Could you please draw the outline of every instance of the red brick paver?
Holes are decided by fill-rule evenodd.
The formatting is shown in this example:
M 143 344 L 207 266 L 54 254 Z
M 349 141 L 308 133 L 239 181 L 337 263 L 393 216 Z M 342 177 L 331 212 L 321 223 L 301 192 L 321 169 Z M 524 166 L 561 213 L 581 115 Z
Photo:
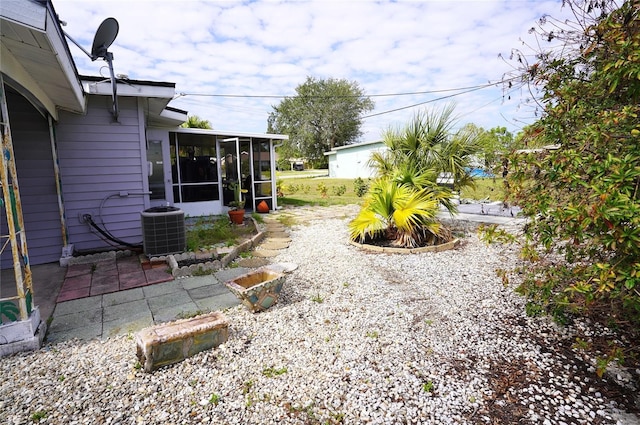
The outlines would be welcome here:
M 136 256 L 121 258 L 114 260 L 98 261 L 91 264 L 77 264 L 68 266 L 66 276 L 56 302 L 66 301 L 125 290 L 173 280 L 173 276 L 168 271 L 168 266 L 152 268 L 144 271 L 140 259 Z

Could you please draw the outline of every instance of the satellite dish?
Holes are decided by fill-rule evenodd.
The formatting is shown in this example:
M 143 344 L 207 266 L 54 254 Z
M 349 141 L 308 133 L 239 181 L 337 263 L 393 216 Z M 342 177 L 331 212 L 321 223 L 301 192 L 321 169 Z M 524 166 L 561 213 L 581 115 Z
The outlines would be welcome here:
M 100 25 L 97 30 L 94 39 L 91 52 L 92 59 L 94 60 L 98 58 L 106 58 L 108 49 L 114 41 L 117 36 L 119 29 L 119 24 L 115 18 L 110 17 L 105 19 Z
M 97 29 L 92 46 L 91 55 L 92 61 L 102 57 L 107 62 L 109 67 L 112 90 L 112 114 L 114 118 L 114 121 L 118 121 L 119 113 L 117 94 L 117 81 L 114 73 L 112 61 L 113 61 L 113 54 L 107 50 L 115 40 L 119 30 L 119 24 L 115 18 L 109 17 L 104 20 Z
M 114 73 L 112 61 L 113 61 L 113 54 L 107 50 L 113 43 L 119 31 L 119 24 L 115 18 L 109 17 L 101 23 L 96 32 L 92 46 L 91 53 L 86 50 L 77 42 L 67 34 L 63 33 L 70 40 L 94 61 L 99 58 L 104 59 L 108 64 L 110 72 L 110 78 L 112 89 L 112 114 L 116 122 L 118 121 L 119 111 L 117 96 L 117 81 Z

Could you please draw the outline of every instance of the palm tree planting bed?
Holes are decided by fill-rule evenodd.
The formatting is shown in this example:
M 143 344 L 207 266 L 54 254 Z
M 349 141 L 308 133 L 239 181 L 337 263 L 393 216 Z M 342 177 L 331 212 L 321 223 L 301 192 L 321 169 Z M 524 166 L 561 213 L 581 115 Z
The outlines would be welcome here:
M 350 244 L 359 248 L 373 252 L 391 253 L 398 254 L 409 254 L 431 252 L 440 252 L 456 248 L 460 243 L 460 239 L 454 239 L 448 242 L 437 245 L 432 245 L 413 248 L 406 248 L 394 246 L 390 240 L 382 239 L 378 239 L 363 243 L 359 243 L 354 241 L 350 241 Z

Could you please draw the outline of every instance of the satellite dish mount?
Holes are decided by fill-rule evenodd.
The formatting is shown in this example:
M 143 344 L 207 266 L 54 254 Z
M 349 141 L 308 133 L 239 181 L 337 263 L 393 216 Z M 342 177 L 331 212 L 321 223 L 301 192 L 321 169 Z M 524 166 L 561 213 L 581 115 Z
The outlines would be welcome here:
M 103 58 L 108 63 L 112 88 L 112 113 L 115 121 L 118 121 L 119 111 L 117 99 L 117 82 L 114 74 L 113 65 L 113 54 L 107 50 L 115 40 L 119 30 L 119 24 L 115 18 L 110 17 L 104 20 L 97 29 L 94 39 L 91 52 L 91 59 L 94 61 L 99 58 Z
M 94 61 L 100 58 L 104 59 L 108 64 L 110 72 L 110 78 L 112 89 L 112 113 L 114 121 L 118 121 L 119 111 L 117 97 L 117 81 L 114 74 L 113 65 L 113 54 L 107 50 L 115 40 L 119 30 L 119 24 L 115 18 L 109 17 L 104 20 L 97 29 L 93 42 L 91 52 L 88 52 L 67 34 L 65 34 L 69 39 Z

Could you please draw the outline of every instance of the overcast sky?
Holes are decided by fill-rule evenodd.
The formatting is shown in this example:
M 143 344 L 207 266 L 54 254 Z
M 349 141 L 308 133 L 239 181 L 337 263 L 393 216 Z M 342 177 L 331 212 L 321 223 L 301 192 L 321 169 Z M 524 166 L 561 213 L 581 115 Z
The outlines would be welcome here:
M 175 82 L 177 97 L 169 105 L 209 120 L 215 129 L 262 133 L 266 131 L 268 114 L 280 100 L 276 98 L 241 98 L 197 95 L 244 95 L 291 96 L 306 77 L 347 79 L 358 83 L 368 96 L 445 90 L 476 86 L 498 81 L 511 66 L 498 57 L 500 53 L 507 58 L 512 48 L 521 47 L 521 40 L 532 40 L 528 31 L 542 15 L 562 16 L 561 0 L 397 1 L 369 1 L 261 2 L 174 0 L 121 0 L 93 1 L 53 0 L 54 7 L 66 25 L 65 31 L 89 51 L 97 28 L 106 17 L 115 17 L 120 25 L 119 35 L 109 50 L 113 53 L 115 74 L 127 74 L 132 79 Z M 385 112 L 460 92 L 453 91 L 415 95 L 371 97 L 377 106 L 368 115 L 380 114 L 363 120 L 364 141 L 378 140 L 384 129 L 403 125 L 421 108 L 441 108 L 453 100 L 461 124 L 472 122 L 487 129 L 503 125 L 514 132 L 534 119 L 531 110 L 520 105 L 527 93 L 513 92 L 510 100 L 504 97 L 502 87 L 493 87 L 390 113 Z M 80 74 L 108 76 L 107 64 L 100 60 L 92 62 L 73 44 L 69 43 Z

